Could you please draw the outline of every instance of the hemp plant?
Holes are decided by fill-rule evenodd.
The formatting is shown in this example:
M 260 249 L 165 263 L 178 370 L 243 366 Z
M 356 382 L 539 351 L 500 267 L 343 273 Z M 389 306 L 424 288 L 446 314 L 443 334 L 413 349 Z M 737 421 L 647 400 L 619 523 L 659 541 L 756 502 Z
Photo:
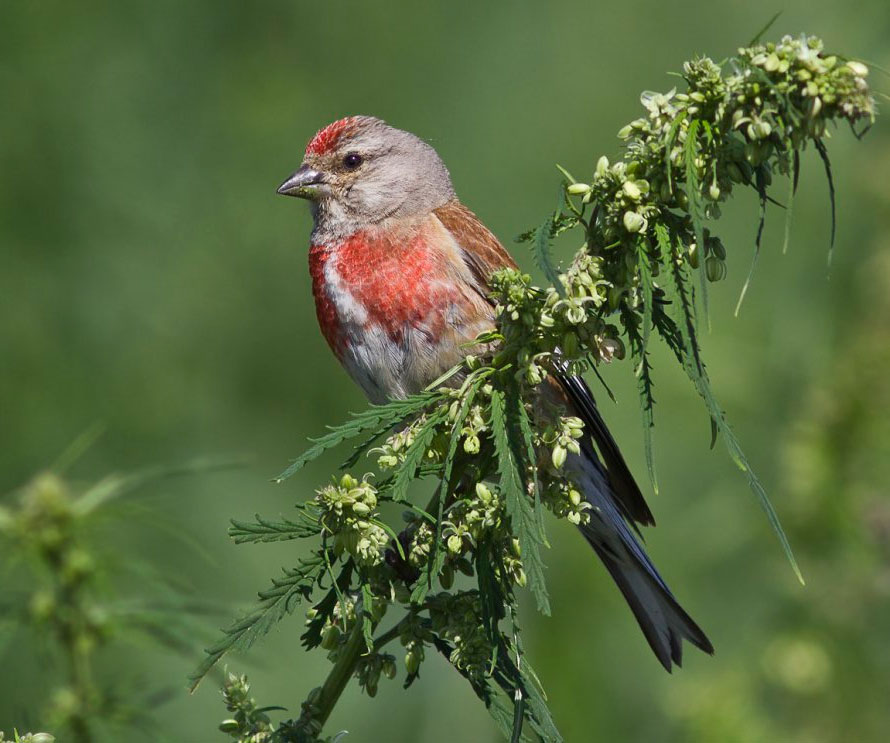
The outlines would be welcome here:
M 97 534 L 97 521 L 111 519 L 114 504 L 162 478 L 228 466 L 225 462 L 197 461 L 170 468 L 157 467 L 126 474 L 112 474 L 84 487 L 66 475 L 66 469 L 88 448 L 97 433 L 92 430 L 76 441 L 54 465 L 0 500 L 0 549 L 3 555 L 4 592 L 0 600 L 0 627 L 3 631 L 0 653 L 12 645 L 13 638 L 45 647 L 43 678 L 48 697 L 39 709 L 29 710 L 62 740 L 77 743 L 120 739 L 110 731 L 152 726 L 148 712 L 166 695 L 156 689 L 142 690 L 120 673 L 111 679 L 97 667 L 118 648 L 145 635 L 156 644 L 181 652 L 190 647 L 187 639 L 203 629 L 190 616 L 207 608 L 186 598 L 136 558 L 111 554 Z M 136 596 L 115 593 L 109 581 L 121 575 L 139 590 Z M 14 732 L 13 740 L 25 743 L 52 743 L 54 736 L 47 732 L 20 735 Z M 0 743 L 8 739 L 0 731 Z
M 752 43 L 721 64 L 702 56 L 683 65 L 684 90 L 641 95 L 646 114 L 619 131 L 625 151 L 615 163 L 601 156 L 589 178 L 579 182 L 565 168 L 559 207 L 541 225 L 517 238 L 530 244 L 549 285 L 541 288 L 516 270 L 501 270 L 491 278 L 498 326 L 476 340 L 487 352 L 470 356 L 419 395 L 366 409 L 318 439 L 276 479 L 280 483 L 327 450 L 357 437 L 360 441 L 336 477 L 286 519 L 234 521 L 229 533 L 237 544 L 314 539 L 312 552 L 276 577 L 254 611 L 230 626 L 192 678 L 194 685 L 231 650 L 248 648 L 301 602 L 308 604 L 303 645 L 325 650 L 334 666 L 324 683 L 310 692 L 298 717 L 274 725 L 249 696 L 246 678 L 230 675 L 224 694 L 231 716 L 220 728 L 239 741 L 319 741 L 336 701 L 351 677 L 372 697 L 382 679 L 398 676 L 398 645 L 406 688 L 417 680 L 425 657 L 438 652 L 467 680 L 509 740 L 561 741 L 539 683 L 523 649 L 517 617 L 517 589 L 529 588 L 540 612 L 550 612 L 544 576 L 545 511 L 578 525 L 587 522 L 589 507 L 562 466 L 586 434 L 583 422 L 554 407 L 541 385 L 551 372 L 579 374 L 628 355 L 640 392 L 649 473 L 656 486 L 651 441 L 654 403 L 649 341 L 656 334 L 667 344 L 704 401 L 714 439 L 721 437 L 764 509 L 798 577 L 800 573 L 776 515 L 713 394 L 697 338 L 708 311 L 708 285 L 726 277 L 726 248 L 711 226 L 736 186 L 752 187 L 761 204 L 753 258 L 756 262 L 774 175 L 787 175 L 786 220 L 798 182 L 801 153 L 811 144 L 824 164 L 832 200 L 831 245 L 834 241 L 834 189 L 825 142 L 834 123 L 847 122 L 859 137 L 875 118 L 865 64 L 825 52 L 818 38 L 786 36 L 777 43 Z M 548 251 L 552 239 L 571 230 L 583 245 L 563 271 L 555 266 Z M 439 484 L 429 503 L 421 505 L 411 498 L 412 486 L 423 478 Z M 385 503 L 404 508 L 404 524 L 394 527 L 381 514 Z M 366 454 L 376 466 L 359 473 Z M 386 613 L 398 615 L 385 626 Z

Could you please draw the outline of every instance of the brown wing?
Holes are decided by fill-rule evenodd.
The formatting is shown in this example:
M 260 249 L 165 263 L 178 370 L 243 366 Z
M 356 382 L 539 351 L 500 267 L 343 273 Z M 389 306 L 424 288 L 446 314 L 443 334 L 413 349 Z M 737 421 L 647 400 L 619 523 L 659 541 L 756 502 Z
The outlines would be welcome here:
M 489 288 L 488 279 L 493 272 L 502 268 L 517 268 L 516 263 L 494 235 L 470 210 L 458 201 L 453 201 L 434 210 L 436 216 L 446 229 L 450 232 L 461 249 L 463 259 L 470 269 L 479 286 L 487 295 Z
M 605 423 L 600 415 L 591 391 L 584 380 L 557 371 L 556 378 L 559 384 L 558 396 L 568 401 L 570 407 L 584 422 L 602 456 L 618 506 L 628 520 L 645 525 L 654 525 L 654 518 Z M 478 219 L 474 213 L 458 201 L 453 201 L 433 211 L 437 218 L 452 235 L 460 247 L 462 256 L 476 281 L 478 291 L 487 298 L 489 290 L 488 279 L 493 272 L 502 268 L 517 268 L 516 263 L 492 232 Z

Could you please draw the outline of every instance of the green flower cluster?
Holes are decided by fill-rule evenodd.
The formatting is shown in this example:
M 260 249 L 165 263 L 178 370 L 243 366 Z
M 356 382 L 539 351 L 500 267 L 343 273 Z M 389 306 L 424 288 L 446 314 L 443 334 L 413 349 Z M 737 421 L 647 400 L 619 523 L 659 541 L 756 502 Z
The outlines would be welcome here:
M 650 290 L 657 296 L 658 286 L 645 286 L 674 258 L 702 272 L 703 281 L 719 281 L 726 276 L 726 251 L 719 239 L 704 228 L 703 221 L 720 217 L 720 205 L 738 184 L 754 187 L 765 205 L 774 172 L 792 175 L 796 186 L 798 152 L 812 141 L 828 164 L 822 139 L 828 136 L 827 123 L 844 120 L 851 125 L 873 122 L 875 108 L 866 80 L 868 69 L 864 64 L 824 54 L 822 42 L 815 37 L 784 38 L 779 42 L 740 49 L 737 56 L 727 62 L 729 74 L 706 56 L 686 63 L 683 69 L 687 92 L 643 93 L 640 100 L 647 114 L 619 130 L 627 148 L 623 159 L 613 163 L 601 156 L 589 183 L 578 182 L 566 172 L 566 205 L 540 228 L 519 238 L 542 242 L 573 227 L 583 227 L 586 242 L 566 271 L 553 279 L 558 288 L 536 293 L 526 277 L 503 273 L 495 287 L 503 308 L 502 323 L 518 324 L 523 338 L 534 336 L 539 355 L 558 347 L 570 358 L 577 357 L 576 343 L 596 361 L 619 358 L 616 327 L 605 329 L 607 316 L 616 311 L 642 313 Z M 624 333 L 632 336 L 642 321 L 621 317 Z M 570 340 L 561 319 L 587 331 Z M 532 295 L 539 308 L 531 307 L 527 295 Z
M 463 591 L 452 594 L 442 593 L 430 597 L 429 608 L 432 630 L 440 638 L 450 643 L 452 647 L 449 657 L 450 662 L 472 680 L 481 680 L 488 672 L 492 654 L 490 638 L 486 631 L 480 609 L 480 597 L 478 591 Z
M 442 525 L 442 531 L 448 556 L 446 567 L 453 563 L 463 572 L 472 575 L 472 562 L 464 556 L 472 558 L 480 541 L 487 540 L 494 545 L 494 550 L 500 559 L 495 568 L 496 576 L 505 576 L 511 584 L 525 586 L 527 579 L 521 564 L 519 542 L 513 535 L 510 523 L 505 512 L 505 501 L 498 489 L 482 482 L 476 482 L 472 495 L 457 498 L 448 510 Z M 451 585 L 443 585 L 446 589 Z
M 265 711 L 258 709 L 256 702 L 250 695 L 250 686 L 246 676 L 229 673 L 226 677 L 222 692 L 225 705 L 232 717 L 225 720 L 219 725 L 219 730 L 229 735 L 239 743 L 266 743 L 272 740 L 274 730 L 269 717 Z
M 339 482 L 318 490 L 315 502 L 321 513 L 319 520 L 325 531 L 334 537 L 334 552 L 339 555 L 345 552 L 354 557 L 358 564 L 370 567 L 378 565 L 383 561 L 383 553 L 390 538 L 376 520 L 377 490 L 365 479 L 359 481 L 345 473 Z

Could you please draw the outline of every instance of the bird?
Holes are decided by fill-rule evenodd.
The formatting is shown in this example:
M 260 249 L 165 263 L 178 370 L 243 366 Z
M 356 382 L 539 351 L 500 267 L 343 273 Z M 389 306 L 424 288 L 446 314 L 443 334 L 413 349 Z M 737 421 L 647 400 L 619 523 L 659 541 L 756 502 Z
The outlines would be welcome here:
M 457 198 L 448 169 L 434 148 L 423 139 L 372 116 L 348 116 L 321 128 L 308 142 L 300 167 L 279 186 L 278 193 L 308 200 L 313 220 L 309 249 L 309 269 L 318 322 L 325 339 L 342 366 L 374 404 L 414 395 L 464 359 L 468 343 L 495 326 L 495 310 L 489 280 L 495 270 L 516 267 L 515 261 L 491 231 Z M 681 664 L 684 639 L 710 655 L 715 651 L 708 637 L 679 604 L 638 540 L 639 526 L 654 526 L 654 518 L 583 378 L 558 369 L 548 379 L 570 413 L 581 418 L 589 435 L 567 464 L 591 507 L 589 522 L 578 526 L 619 588 L 656 657 L 667 671 Z

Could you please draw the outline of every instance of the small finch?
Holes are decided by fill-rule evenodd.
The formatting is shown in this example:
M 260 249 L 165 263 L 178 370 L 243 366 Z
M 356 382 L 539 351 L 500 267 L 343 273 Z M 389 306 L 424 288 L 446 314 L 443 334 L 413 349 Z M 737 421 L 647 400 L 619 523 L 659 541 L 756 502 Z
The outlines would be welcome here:
M 338 120 L 319 131 L 307 146 L 301 167 L 279 187 L 278 193 L 309 199 L 314 222 L 308 255 L 318 321 L 327 342 L 348 373 L 374 403 L 416 394 L 464 358 L 464 345 L 495 326 L 488 278 L 496 270 L 517 265 L 498 240 L 457 198 L 447 169 L 434 149 L 415 135 L 392 127 L 375 117 L 355 116 Z M 579 527 L 619 587 L 656 656 L 666 669 L 681 663 L 683 638 L 710 654 L 714 649 L 703 632 L 680 606 L 633 534 L 638 525 L 654 525 L 653 517 L 598 409 L 588 386 L 580 377 L 557 373 L 552 376 L 553 394 L 563 401 L 569 413 L 582 419 L 590 438 L 583 442 L 580 454 L 570 454 L 565 463 L 590 505 L 590 522 Z

